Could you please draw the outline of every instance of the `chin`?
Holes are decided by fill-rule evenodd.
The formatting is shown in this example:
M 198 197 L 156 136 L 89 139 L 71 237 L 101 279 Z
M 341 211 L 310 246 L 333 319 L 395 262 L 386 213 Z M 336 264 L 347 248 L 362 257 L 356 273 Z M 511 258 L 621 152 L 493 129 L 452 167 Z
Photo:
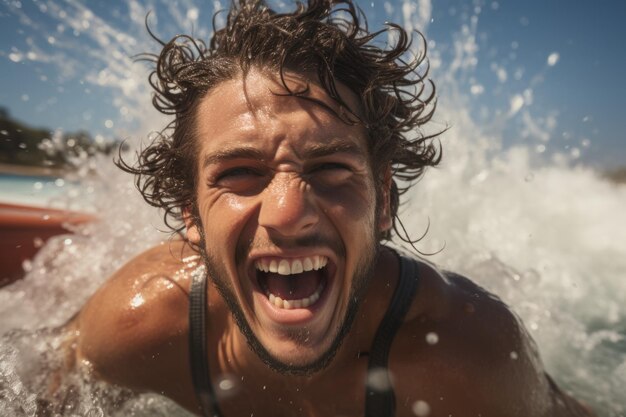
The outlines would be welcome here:
M 360 258 L 348 280 L 344 265 L 339 264 L 337 257 L 330 253 L 322 253 L 319 257 L 320 263 L 302 272 L 298 270 L 297 274 L 309 275 L 314 284 L 306 286 L 311 291 L 319 292 L 311 304 L 289 308 L 278 306 L 270 298 L 268 293 L 273 290 L 267 278 L 268 256 L 258 257 L 229 273 L 224 264 L 203 250 L 202 254 L 211 279 L 229 308 L 236 323 L 251 349 L 269 368 L 284 374 L 309 375 L 324 369 L 329 366 L 350 330 L 366 287 L 372 275 L 376 257 Z M 234 282 L 246 282 L 235 290 Z M 340 284 L 349 282 L 348 289 Z M 233 274 L 238 279 L 230 279 Z
M 267 356 L 257 353 L 258 356 L 273 370 L 282 374 L 286 374 L 300 376 L 309 376 L 321 371 L 329 366 L 335 354 L 335 350 L 326 350 L 321 356 L 318 350 L 314 351 L 307 351 L 303 352 L 302 349 L 287 352 L 283 350 L 279 353 L 275 354 L 270 353 L 270 349 L 265 349 Z
M 304 328 L 300 329 L 292 329 L 288 332 L 282 331 L 278 334 L 270 334 L 264 333 L 265 337 L 258 337 L 254 335 L 247 337 L 248 343 L 262 361 L 272 369 L 283 374 L 300 375 L 304 376 L 311 375 L 328 367 L 337 353 L 350 330 L 358 309 L 358 302 L 356 298 L 351 298 L 342 316 L 343 318 L 334 331 L 325 331 L 316 336 Z
M 279 352 L 273 352 L 269 348 L 268 350 L 276 362 L 280 363 L 283 368 L 288 368 L 294 371 L 298 369 L 305 370 L 319 370 L 324 367 L 317 365 L 320 360 L 324 355 L 318 350 L 313 351 L 313 350 L 298 348 L 290 350 L 283 349 Z

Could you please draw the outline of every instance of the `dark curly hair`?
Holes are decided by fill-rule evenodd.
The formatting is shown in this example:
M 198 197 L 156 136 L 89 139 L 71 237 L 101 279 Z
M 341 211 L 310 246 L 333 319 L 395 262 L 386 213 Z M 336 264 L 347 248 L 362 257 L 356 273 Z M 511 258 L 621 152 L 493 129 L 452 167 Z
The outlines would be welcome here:
M 351 0 L 308 0 L 306 5 L 299 2 L 292 13 L 279 13 L 269 8 L 263 0 L 234 0 L 227 17 L 225 27 L 216 28 L 215 15 L 213 21 L 215 32 L 208 44 L 186 35 L 178 35 L 165 44 L 151 32 L 146 20 L 147 32 L 163 46 L 159 55 L 141 54 L 138 59 L 148 61 L 155 66 L 148 80 L 154 89 L 153 105 L 161 112 L 175 117 L 150 145 L 138 152 L 138 162 L 134 167 L 120 159 L 116 162 L 123 170 L 135 174 L 136 186 L 149 204 L 164 209 L 164 219 L 167 226 L 175 232 L 183 231 L 182 207 L 194 207 L 197 178 L 197 144 L 194 137 L 195 113 L 202 98 L 216 86 L 254 68 L 270 69 L 278 72 L 288 95 L 308 100 L 307 90 L 291 91 L 283 79 L 284 70 L 316 73 L 321 85 L 338 105 L 338 113 L 321 101 L 316 102 L 347 123 L 360 123 L 368 130 L 368 148 L 379 196 L 387 169 L 392 168 L 391 212 L 394 229 L 403 240 L 412 242 L 402 226 L 403 236 L 398 229 L 397 216 L 399 198 L 423 172 L 425 167 L 437 165 L 441 158 L 441 148 L 433 143 L 434 135 L 425 135 L 418 128 L 431 119 L 435 108 L 435 86 L 427 77 L 426 45 L 422 35 L 423 52 L 407 61 L 412 39 L 402 27 L 389 22 L 381 31 L 369 32 L 364 14 Z M 349 109 L 338 92 L 337 81 L 350 88 L 360 100 L 361 110 L 358 115 Z M 375 38 L 393 31 L 395 43 L 381 47 L 376 45 Z M 390 238 L 389 232 L 380 238 Z

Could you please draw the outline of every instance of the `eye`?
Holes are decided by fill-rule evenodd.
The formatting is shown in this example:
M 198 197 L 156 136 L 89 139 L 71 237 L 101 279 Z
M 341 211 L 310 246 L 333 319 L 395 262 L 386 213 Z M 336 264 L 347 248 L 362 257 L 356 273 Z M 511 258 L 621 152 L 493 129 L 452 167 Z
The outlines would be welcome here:
M 242 179 L 248 177 L 258 177 L 262 175 L 259 171 L 253 168 L 249 167 L 236 167 L 227 169 L 220 173 L 216 178 L 217 182 L 224 180 L 233 179 Z
M 314 168 L 312 172 L 336 171 L 344 170 L 347 171 L 351 171 L 351 168 L 347 165 L 342 163 L 334 162 L 328 162 L 319 165 Z
M 266 181 L 266 176 L 264 171 L 255 167 L 245 166 L 237 166 L 225 169 L 219 172 L 215 175 L 213 180 L 209 182 L 209 186 L 220 188 L 233 193 L 245 195 L 253 194 L 257 192 L 262 188 Z
M 333 186 L 339 186 L 353 175 L 353 170 L 351 166 L 341 162 L 324 162 L 313 167 L 310 172 L 310 176 L 313 181 L 317 181 L 320 185 Z

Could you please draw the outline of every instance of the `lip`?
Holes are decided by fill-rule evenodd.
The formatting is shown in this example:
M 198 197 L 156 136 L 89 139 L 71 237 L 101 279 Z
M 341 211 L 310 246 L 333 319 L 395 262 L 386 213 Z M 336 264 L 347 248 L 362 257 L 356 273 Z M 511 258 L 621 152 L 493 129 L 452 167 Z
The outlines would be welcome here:
M 254 304 L 261 307 L 263 312 L 275 323 L 281 325 L 289 325 L 293 326 L 305 324 L 313 320 L 318 314 L 325 307 L 336 280 L 337 269 L 336 258 L 326 249 L 314 249 L 308 248 L 305 250 L 299 250 L 263 252 L 251 253 L 248 258 L 247 273 L 248 278 L 252 284 L 252 288 Z M 305 308 L 283 309 L 276 306 L 270 302 L 264 291 L 260 286 L 256 276 L 257 271 L 255 264 L 258 259 L 264 258 L 268 259 L 275 258 L 302 258 L 316 255 L 328 258 L 326 277 L 326 285 L 319 298 L 313 305 Z

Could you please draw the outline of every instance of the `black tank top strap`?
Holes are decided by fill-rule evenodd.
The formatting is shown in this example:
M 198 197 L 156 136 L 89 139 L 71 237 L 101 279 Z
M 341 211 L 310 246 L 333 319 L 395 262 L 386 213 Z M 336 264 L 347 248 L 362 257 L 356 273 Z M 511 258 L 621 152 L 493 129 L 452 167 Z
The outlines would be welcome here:
M 369 357 L 368 374 L 371 378 L 366 387 L 365 417 L 393 417 L 395 413 L 395 396 L 388 372 L 388 356 L 395 335 L 401 325 L 414 297 L 418 285 L 417 262 L 402 255 L 398 254 L 400 269 L 399 280 L 388 309 L 376 333 Z M 192 275 L 192 282 L 189 297 L 189 349 L 192 380 L 195 392 L 205 417 L 222 417 L 210 379 L 206 337 L 207 322 L 208 318 L 207 309 L 207 280 L 205 268 L 198 268 Z
M 377 330 L 369 356 L 368 373 L 368 382 L 366 386 L 365 417 L 391 417 L 395 416 L 396 402 L 395 395 L 391 379 L 388 370 L 388 359 L 391 346 L 395 335 L 402 324 L 405 316 L 411 305 L 418 286 L 418 265 L 416 261 L 397 253 L 400 267 L 399 280 L 389 306 L 381 323 Z
M 221 415 L 212 385 L 211 386 L 207 348 L 207 322 L 208 318 L 207 309 L 207 276 L 204 266 L 195 270 L 192 274 L 192 281 L 189 296 L 189 344 L 190 366 L 193 384 L 197 399 L 202 409 L 203 416 L 208 417 L 220 417 Z

